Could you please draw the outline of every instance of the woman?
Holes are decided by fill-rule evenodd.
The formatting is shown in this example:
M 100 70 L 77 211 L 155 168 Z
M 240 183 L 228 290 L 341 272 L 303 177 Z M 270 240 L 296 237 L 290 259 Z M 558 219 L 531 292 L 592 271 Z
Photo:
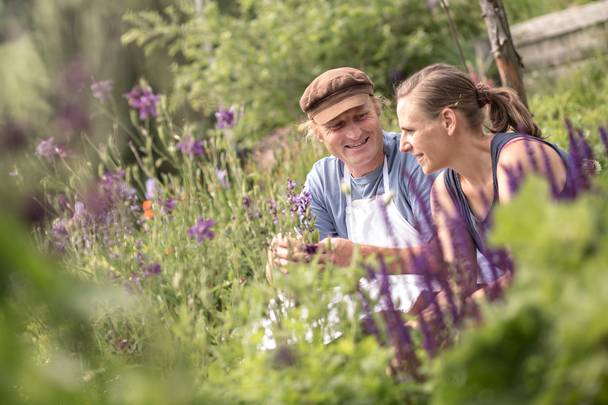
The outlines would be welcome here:
M 530 113 L 513 90 L 505 87 L 490 88 L 483 84 L 475 84 L 467 74 L 452 66 L 436 63 L 421 70 L 399 85 L 396 92 L 398 121 L 402 132 L 400 150 L 411 154 L 417 158 L 425 174 L 444 169 L 434 181 L 431 202 L 433 214 L 446 261 L 454 261 L 455 245 L 462 246 L 461 235 L 450 230 L 449 221 L 457 214 L 461 215 L 468 231 L 470 254 L 474 256 L 473 251 L 475 247 L 483 252 L 485 248 L 482 236 L 482 230 L 494 204 L 506 202 L 513 197 L 512 173 L 515 168 L 520 175 L 535 173 L 550 178 L 553 187 L 561 191 L 567 186 L 567 163 L 566 154 L 555 146 L 541 138 L 541 131 L 534 122 Z M 484 130 L 484 122 L 487 116 L 490 122 L 487 134 Z

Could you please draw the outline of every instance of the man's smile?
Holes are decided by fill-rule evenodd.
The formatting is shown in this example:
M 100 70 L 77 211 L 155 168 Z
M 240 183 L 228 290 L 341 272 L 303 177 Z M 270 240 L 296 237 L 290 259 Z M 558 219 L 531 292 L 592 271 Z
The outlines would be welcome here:
M 362 140 L 362 141 L 355 144 L 346 145 L 345 148 L 354 149 L 358 148 L 364 145 L 368 142 L 369 138 L 370 137 L 366 137 L 366 138 Z

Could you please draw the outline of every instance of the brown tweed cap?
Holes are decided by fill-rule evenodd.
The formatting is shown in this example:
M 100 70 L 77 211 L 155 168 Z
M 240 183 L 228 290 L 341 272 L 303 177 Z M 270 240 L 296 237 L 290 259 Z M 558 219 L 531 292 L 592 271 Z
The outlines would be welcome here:
M 340 114 L 350 109 L 364 104 L 373 94 L 374 85 L 370 78 L 363 72 L 357 69 L 350 67 L 341 67 L 326 71 L 313 80 L 305 90 L 300 100 L 300 106 L 304 113 L 318 124 L 325 124 Z

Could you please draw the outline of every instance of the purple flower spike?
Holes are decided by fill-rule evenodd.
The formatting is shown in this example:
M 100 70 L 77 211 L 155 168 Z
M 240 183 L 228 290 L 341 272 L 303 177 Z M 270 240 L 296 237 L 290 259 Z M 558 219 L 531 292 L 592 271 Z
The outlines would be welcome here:
M 160 274 L 160 273 L 162 269 L 159 263 L 154 263 L 147 265 L 144 270 L 144 275 L 147 276 L 152 276 Z
M 182 154 L 186 155 L 195 156 L 202 156 L 205 152 L 204 146 L 202 141 L 194 139 L 189 133 L 182 138 L 181 142 L 177 144 L 178 149 L 180 150 Z
M 288 178 L 287 183 L 287 188 L 288 192 L 293 192 L 295 189 L 297 185 L 297 183 L 293 180 Z
M 204 242 L 207 239 L 213 239 L 215 235 L 211 228 L 212 228 L 215 223 L 213 219 L 206 220 L 203 218 L 199 218 L 196 224 L 188 230 L 188 235 L 192 238 L 196 238 L 197 242 L 200 243 Z
M 539 166 L 536 158 L 534 152 L 530 143 L 535 141 L 532 141 L 526 138 L 523 139 L 524 145 L 524 146 L 527 156 L 528 159 L 534 172 L 539 172 Z
M 228 177 L 228 173 L 226 170 L 222 170 L 216 169 L 215 171 L 218 179 L 220 183 L 223 188 L 229 188 L 230 186 L 230 181 Z
M 128 100 L 129 105 L 138 111 L 140 120 L 144 120 L 150 117 L 157 117 L 157 105 L 160 99 L 160 96 L 153 94 L 149 87 L 141 87 L 140 85 L 136 85 L 130 92 L 124 95 Z
M 44 158 L 50 162 L 57 158 L 63 158 L 67 155 L 63 146 L 56 144 L 53 137 L 49 137 L 51 138 L 42 141 L 37 145 L 35 153 L 39 156 Z
M 145 193 L 145 197 L 147 200 L 151 200 L 155 198 L 156 194 L 156 179 L 152 178 L 148 178 L 145 183 L 145 187 L 146 191 Z
M 106 101 L 110 98 L 113 86 L 113 82 L 109 80 L 105 80 L 101 81 L 92 83 L 90 87 L 93 97 L 97 99 L 102 102 Z
M 217 122 L 217 128 L 221 129 L 228 128 L 232 128 L 236 123 L 236 110 L 234 106 L 232 106 L 228 109 L 220 108 L 215 114 Z
M 172 198 L 168 198 L 170 199 L 165 200 L 162 206 L 165 213 L 171 213 L 175 208 L 177 204 L 176 200 Z
M 604 147 L 605 154 L 608 156 L 608 132 L 605 127 L 600 127 L 599 130 L 599 136 L 602 143 Z

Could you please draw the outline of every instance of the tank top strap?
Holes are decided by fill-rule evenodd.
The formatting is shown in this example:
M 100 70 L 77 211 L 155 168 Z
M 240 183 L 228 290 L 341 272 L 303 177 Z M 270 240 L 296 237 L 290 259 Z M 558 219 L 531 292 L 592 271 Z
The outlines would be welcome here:
M 444 183 L 449 194 L 452 200 L 456 206 L 461 217 L 464 221 L 467 228 L 477 248 L 481 250 L 483 246 L 483 242 L 476 223 L 477 221 L 473 214 L 467 199 L 462 189 L 457 172 L 452 169 L 448 168 L 444 172 Z

